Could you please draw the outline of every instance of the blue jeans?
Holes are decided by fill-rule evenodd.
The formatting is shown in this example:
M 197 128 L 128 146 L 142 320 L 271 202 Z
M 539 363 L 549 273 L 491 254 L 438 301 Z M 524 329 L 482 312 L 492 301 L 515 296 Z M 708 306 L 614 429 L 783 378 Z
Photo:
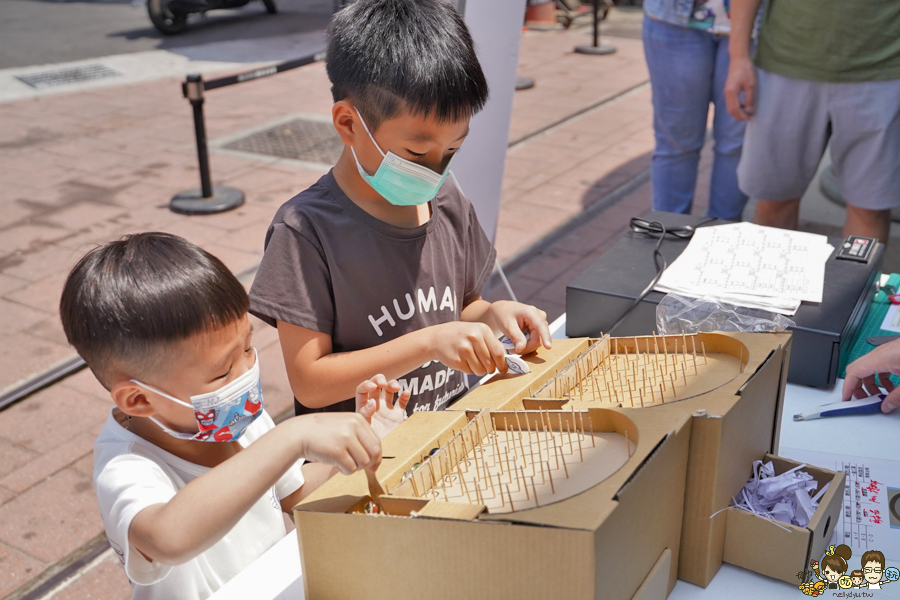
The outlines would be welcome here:
M 704 144 L 709 106 L 712 102 L 715 107 L 713 134 L 715 142 L 708 214 L 722 219 L 739 220 L 748 197 L 738 189 L 736 170 L 741 157 L 744 129 L 744 123 L 728 115 L 724 94 L 724 87 L 729 65 L 728 37 L 667 23 L 645 16 L 643 24 L 643 43 L 651 81 L 654 119 L 655 149 L 652 156 L 653 205 L 656 210 L 688 214 L 692 207 L 701 150 Z

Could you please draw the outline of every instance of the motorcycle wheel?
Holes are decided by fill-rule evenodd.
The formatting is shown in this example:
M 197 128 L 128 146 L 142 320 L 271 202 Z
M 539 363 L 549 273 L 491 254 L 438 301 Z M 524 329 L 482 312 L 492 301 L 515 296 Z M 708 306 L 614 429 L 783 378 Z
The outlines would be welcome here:
M 186 28 L 187 20 L 187 15 L 173 13 L 168 6 L 170 0 L 147 0 L 147 6 L 149 18 L 155 27 L 161 32 L 167 35 L 175 34 L 183 32 Z
M 262 0 L 265 6 L 266 10 L 268 14 L 275 14 L 278 12 L 277 7 L 274 0 Z

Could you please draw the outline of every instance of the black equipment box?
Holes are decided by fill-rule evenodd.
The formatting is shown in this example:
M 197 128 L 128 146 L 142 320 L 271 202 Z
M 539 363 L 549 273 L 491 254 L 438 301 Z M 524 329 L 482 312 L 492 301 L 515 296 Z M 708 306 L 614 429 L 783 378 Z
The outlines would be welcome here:
M 651 281 L 656 273 L 653 255 L 658 236 L 629 230 L 622 238 L 569 284 L 566 291 L 566 332 L 569 337 L 597 336 L 602 332 L 616 336 L 649 335 L 656 329 L 656 306 L 665 294 L 652 291 L 624 319 L 614 330 L 609 330 Z M 849 351 L 850 343 L 863 320 L 876 290 L 876 280 L 884 253 L 884 244 L 877 243 L 866 263 L 837 259 L 837 251 L 826 262 L 823 302 L 818 304 L 803 302 L 795 315 L 790 317 L 797 325 L 791 329 L 794 335 L 788 378 L 788 382 L 817 387 L 828 387 L 835 383 L 841 352 Z M 641 217 L 649 221 L 659 221 L 667 227 L 680 227 L 697 224 L 703 217 L 651 211 Z M 659 250 L 671 265 L 690 241 L 667 235 Z M 838 250 L 845 240 L 829 236 L 829 243 Z M 714 220 L 702 226 L 724 224 L 728 221 Z

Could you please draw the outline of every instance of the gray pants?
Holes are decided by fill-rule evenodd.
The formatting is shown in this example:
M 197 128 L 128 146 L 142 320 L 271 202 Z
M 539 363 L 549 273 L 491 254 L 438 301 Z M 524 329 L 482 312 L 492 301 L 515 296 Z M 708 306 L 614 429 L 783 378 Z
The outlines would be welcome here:
M 786 77 L 757 68 L 757 85 L 755 111 L 746 128 L 742 155 L 738 168 L 738 182 L 741 190 L 756 199 L 781 200 L 801 198 L 813 177 L 830 140 L 834 172 L 840 184 L 842 195 L 850 205 L 861 209 L 882 210 L 900 205 L 900 79 L 847 83 L 828 83 Z

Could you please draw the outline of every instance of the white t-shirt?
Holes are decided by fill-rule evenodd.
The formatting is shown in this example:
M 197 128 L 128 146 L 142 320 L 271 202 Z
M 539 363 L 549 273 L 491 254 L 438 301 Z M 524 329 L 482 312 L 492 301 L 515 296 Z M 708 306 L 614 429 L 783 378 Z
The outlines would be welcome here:
M 94 479 L 102 520 L 111 545 L 118 555 L 133 588 L 132 600 L 201 600 L 206 599 L 283 537 L 286 533 L 279 499 L 288 496 L 302 486 L 301 461 L 292 466 L 264 496 L 260 498 L 234 527 L 212 547 L 188 562 L 174 567 L 146 560 L 141 553 L 128 543 L 128 531 L 134 517 L 146 507 L 168 501 L 185 485 L 210 469 L 178 458 L 120 426 L 112 411 L 94 445 Z M 238 442 L 245 448 L 275 426 L 267 413 L 263 412 L 246 430 Z

